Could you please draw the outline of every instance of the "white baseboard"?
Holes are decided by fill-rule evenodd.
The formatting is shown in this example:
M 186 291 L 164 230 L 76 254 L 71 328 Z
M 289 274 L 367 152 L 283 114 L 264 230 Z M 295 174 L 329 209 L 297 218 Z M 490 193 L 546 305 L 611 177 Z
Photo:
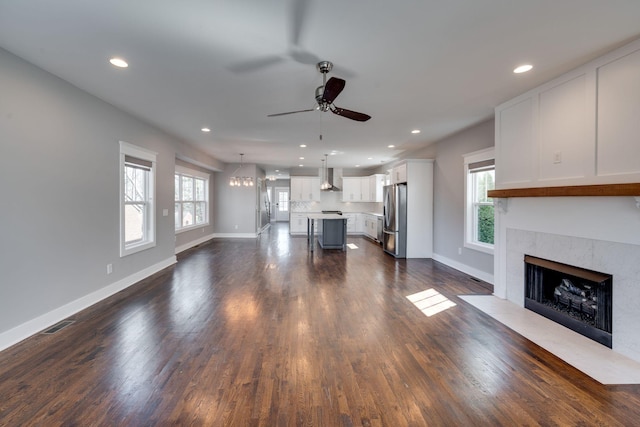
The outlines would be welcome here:
M 494 281 L 494 275 L 476 269 L 465 264 L 460 263 L 443 256 L 433 253 L 433 259 L 455 269 L 474 277 L 484 281 L 493 285 Z
M 175 254 L 177 254 L 198 245 L 208 241 L 216 237 L 215 234 L 210 234 L 208 235 L 182 245 L 175 248 Z
M 157 272 L 176 263 L 176 258 L 174 256 L 135 273 L 114 283 L 73 301 L 58 308 L 37 317 L 0 334 L 0 351 L 5 349 L 61 321 L 73 315 L 86 308 L 99 302 Z
M 258 237 L 257 233 L 216 233 L 212 236 L 215 238 L 252 238 L 254 239 Z

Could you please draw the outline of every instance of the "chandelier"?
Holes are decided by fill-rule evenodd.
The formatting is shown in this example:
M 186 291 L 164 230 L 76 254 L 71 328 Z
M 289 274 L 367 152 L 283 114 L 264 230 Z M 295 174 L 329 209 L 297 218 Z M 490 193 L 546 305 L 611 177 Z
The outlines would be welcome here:
M 253 177 L 241 176 L 236 176 L 236 174 L 239 170 L 241 171 L 243 167 L 243 152 L 240 155 L 240 165 L 232 174 L 230 178 L 229 185 L 233 187 L 239 187 L 241 186 L 250 187 L 254 186 L 254 182 Z

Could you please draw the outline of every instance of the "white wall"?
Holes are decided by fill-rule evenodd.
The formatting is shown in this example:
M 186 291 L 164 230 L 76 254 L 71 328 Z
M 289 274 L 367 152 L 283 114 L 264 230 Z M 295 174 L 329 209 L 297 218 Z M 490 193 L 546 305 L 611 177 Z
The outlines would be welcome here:
M 0 349 L 25 337 L 174 262 L 175 237 L 173 212 L 175 156 L 186 147 L 174 138 L 5 51 L 0 49 L 0 179 L 2 183 L 2 203 L 0 225 Z M 157 152 L 156 247 L 123 258 L 119 258 L 119 141 L 125 141 Z M 113 264 L 113 274 L 107 275 L 106 265 Z M 168 209 L 169 216 L 162 217 L 162 209 Z
M 257 235 L 256 218 L 256 187 L 230 187 L 229 180 L 240 164 L 233 163 L 226 166 L 222 172 L 216 174 L 216 178 L 215 191 L 217 196 L 213 212 L 216 219 L 215 228 L 216 235 L 234 237 L 254 237 Z M 257 177 L 265 177 L 259 175 L 258 169 L 255 164 L 244 164 L 241 170 L 236 173 L 237 175 L 253 177 L 255 182 L 257 182 Z

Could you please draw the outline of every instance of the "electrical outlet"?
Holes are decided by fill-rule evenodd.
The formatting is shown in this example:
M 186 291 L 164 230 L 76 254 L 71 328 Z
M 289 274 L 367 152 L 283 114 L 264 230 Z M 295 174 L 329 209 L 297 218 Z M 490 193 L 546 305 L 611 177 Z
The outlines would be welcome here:
M 234 229 L 238 230 L 236 229 L 238 229 L 238 225 L 234 225 Z
M 459 247 L 458 250 L 458 255 L 461 255 L 462 253 L 462 248 Z
M 112 264 L 107 264 L 106 270 L 107 268 L 107 275 L 112 274 L 113 270 Z
M 203 234 L 204 232 L 205 234 L 205 228 L 204 227 L 201 229 Z

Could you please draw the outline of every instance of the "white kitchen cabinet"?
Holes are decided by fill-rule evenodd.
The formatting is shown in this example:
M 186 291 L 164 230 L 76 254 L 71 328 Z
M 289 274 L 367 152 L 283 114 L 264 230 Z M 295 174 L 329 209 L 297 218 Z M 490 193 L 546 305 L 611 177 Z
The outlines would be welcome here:
M 363 230 L 364 235 L 372 239 L 377 239 L 377 232 L 378 218 L 376 215 L 368 214 L 363 214 L 364 225 Z
M 405 183 L 407 182 L 407 167 L 406 163 L 403 163 L 393 167 L 391 176 L 392 184 Z
M 363 234 L 363 225 L 362 214 L 358 213 L 343 213 L 343 216 L 347 218 L 347 234 Z
M 361 177 L 343 177 L 342 200 L 344 202 L 382 202 L 382 189 L 384 182 L 384 174 L 378 174 L 376 175 Z
M 290 193 L 291 191 L 290 200 L 293 201 L 309 201 L 320 202 L 320 177 L 304 177 L 292 176 L 290 179 Z
M 342 202 L 360 202 L 363 200 L 362 193 L 362 177 L 343 177 L 342 182 Z
M 385 184 L 385 174 L 376 174 L 368 177 L 369 185 L 369 193 L 368 202 L 383 202 L 383 187 Z
M 433 254 L 433 173 L 434 161 L 430 159 L 408 159 L 403 163 L 406 172 L 407 202 L 406 207 L 407 219 L 406 258 L 431 258 Z
M 290 230 L 290 234 L 307 234 L 307 220 L 309 213 L 290 213 L 290 219 L 289 224 Z M 317 234 L 318 221 L 316 221 L 314 225 L 314 233 Z

